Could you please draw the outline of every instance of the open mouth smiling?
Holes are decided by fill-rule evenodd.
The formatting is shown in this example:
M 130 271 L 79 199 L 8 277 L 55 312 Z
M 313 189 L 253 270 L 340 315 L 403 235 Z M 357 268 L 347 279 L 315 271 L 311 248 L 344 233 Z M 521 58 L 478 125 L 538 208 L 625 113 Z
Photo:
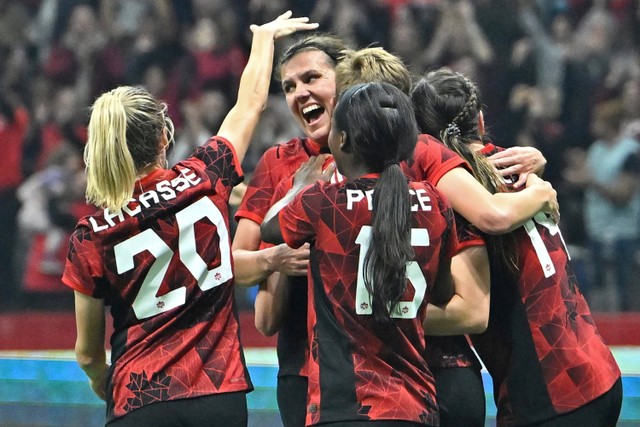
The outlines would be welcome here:
M 310 124 L 320 118 L 326 109 L 317 104 L 313 104 L 303 108 L 302 111 L 302 116 L 306 123 Z

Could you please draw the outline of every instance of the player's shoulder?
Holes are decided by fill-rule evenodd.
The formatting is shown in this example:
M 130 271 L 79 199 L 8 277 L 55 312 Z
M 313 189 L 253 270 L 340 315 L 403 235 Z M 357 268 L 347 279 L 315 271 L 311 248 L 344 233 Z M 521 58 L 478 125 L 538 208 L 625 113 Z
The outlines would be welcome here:
M 305 145 L 305 138 L 295 137 L 287 141 L 281 142 L 273 146 L 268 150 L 270 155 L 279 159 L 284 158 L 291 157 L 297 155 L 302 152 L 306 154 Z
M 410 190 L 422 190 L 431 193 L 436 194 L 434 195 L 439 196 L 442 194 L 431 182 L 424 180 L 419 181 L 409 181 L 409 186 Z
M 450 208 L 450 203 L 442 191 L 441 191 L 433 184 L 429 181 L 424 180 L 422 181 L 409 181 L 409 187 L 413 196 L 415 196 L 424 199 L 428 198 L 433 201 L 433 204 L 439 207 L 440 210 L 445 210 Z
M 443 144 L 440 140 L 433 136 L 428 134 L 419 134 L 418 137 L 418 142 L 421 143 L 429 145 L 434 144 Z

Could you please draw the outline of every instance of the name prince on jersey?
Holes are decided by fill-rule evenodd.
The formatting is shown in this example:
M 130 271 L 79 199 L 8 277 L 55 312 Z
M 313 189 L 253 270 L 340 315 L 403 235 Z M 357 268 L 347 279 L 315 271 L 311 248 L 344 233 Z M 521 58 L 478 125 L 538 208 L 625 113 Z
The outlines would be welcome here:
M 426 211 L 431 211 L 432 207 L 430 203 L 431 199 L 427 192 L 423 189 L 408 189 L 412 200 L 411 211 L 415 212 L 419 210 Z M 368 210 L 372 210 L 372 201 L 373 189 L 365 191 L 357 189 L 346 189 L 347 203 L 347 210 L 353 210 L 355 203 L 359 203 L 366 198 L 368 205 Z

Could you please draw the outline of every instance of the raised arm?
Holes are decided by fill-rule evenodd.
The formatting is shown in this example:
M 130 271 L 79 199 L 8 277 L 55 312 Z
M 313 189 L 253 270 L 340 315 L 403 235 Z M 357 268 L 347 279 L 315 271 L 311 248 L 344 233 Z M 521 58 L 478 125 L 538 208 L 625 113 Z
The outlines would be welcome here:
M 260 26 L 254 25 L 250 27 L 253 34 L 253 40 L 249 59 L 241 77 L 236 103 L 223 121 L 217 134 L 229 140 L 235 148 L 239 161 L 243 159 L 260 116 L 265 107 L 268 95 L 273 64 L 274 46 L 274 40 L 299 30 L 308 30 L 317 28 L 317 24 L 307 22 L 309 18 L 291 18 L 291 12 L 288 11 L 269 23 Z

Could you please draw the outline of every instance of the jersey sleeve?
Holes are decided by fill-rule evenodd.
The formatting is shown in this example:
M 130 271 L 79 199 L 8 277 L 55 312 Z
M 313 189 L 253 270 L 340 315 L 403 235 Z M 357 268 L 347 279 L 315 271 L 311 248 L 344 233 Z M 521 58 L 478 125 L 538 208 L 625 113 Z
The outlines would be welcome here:
M 63 283 L 74 290 L 95 298 L 105 298 L 105 292 L 103 288 L 98 285 L 100 279 L 103 275 L 103 271 L 102 264 L 93 244 L 88 226 L 78 225 L 72 235 L 69 242 L 69 250 L 62 278 Z
M 458 248 L 457 253 L 469 247 L 478 246 L 485 246 L 486 244 L 484 238 L 479 230 L 462 216 L 455 212 L 455 219 L 458 243 Z
M 440 211 L 445 219 L 447 227 L 442 236 L 442 246 L 441 259 L 445 259 L 453 257 L 459 250 L 459 245 L 456 220 L 455 219 L 455 214 L 450 204 L 446 198 L 437 188 L 433 187 L 434 192 L 437 194 L 437 201 Z
M 238 221 L 243 218 L 247 218 L 259 224 L 261 224 L 267 211 L 270 208 L 275 188 L 277 184 L 273 182 L 271 171 L 271 166 L 275 158 L 275 148 L 271 148 L 265 152 L 257 164 L 244 196 L 234 218 Z
M 213 136 L 207 143 L 197 149 L 194 153 L 192 159 L 197 159 L 203 162 L 206 172 L 215 184 L 217 192 L 228 201 L 231 194 L 232 189 L 244 180 L 242 168 L 233 145 L 227 139 L 217 136 Z
M 297 248 L 301 246 L 306 242 L 312 241 L 316 234 L 315 227 L 319 217 L 319 212 L 320 200 L 325 196 L 322 190 L 322 183 L 317 183 L 308 187 L 302 191 L 286 206 L 279 213 L 279 218 L 281 230 L 285 243 L 292 248 Z
M 452 150 L 446 147 L 443 143 L 429 135 L 421 134 L 418 139 L 414 153 L 413 162 L 409 168 L 408 174 L 416 181 L 427 181 L 436 186 L 440 179 L 447 173 L 453 169 L 459 167 L 463 167 L 470 171 L 468 163 Z

